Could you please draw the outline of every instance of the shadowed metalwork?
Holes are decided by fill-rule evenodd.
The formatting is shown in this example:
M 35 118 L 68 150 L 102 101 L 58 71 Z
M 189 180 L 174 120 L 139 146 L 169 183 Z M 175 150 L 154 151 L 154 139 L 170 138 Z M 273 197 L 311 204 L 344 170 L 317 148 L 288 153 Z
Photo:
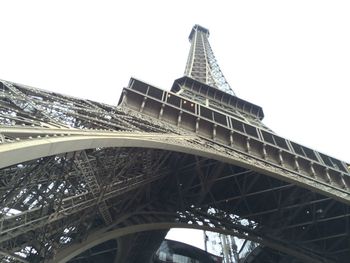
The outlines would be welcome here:
M 261 107 L 235 96 L 221 73 L 208 42 L 209 31 L 197 24 L 190 33 L 191 48 L 185 76 L 175 81 L 170 91 L 163 90 L 133 78 L 123 90 L 117 107 L 63 95 L 6 81 L 0 81 L 0 257 L 3 262 L 148 262 L 170 228 L 183 227 L 213 231 L 247 240 L 241 249 L 240 262 L 312 262 L 316 263 L 347 262 L 350 255 L 350 183 L 349 164 L 279 136 L 261 123 L 264 115 Z

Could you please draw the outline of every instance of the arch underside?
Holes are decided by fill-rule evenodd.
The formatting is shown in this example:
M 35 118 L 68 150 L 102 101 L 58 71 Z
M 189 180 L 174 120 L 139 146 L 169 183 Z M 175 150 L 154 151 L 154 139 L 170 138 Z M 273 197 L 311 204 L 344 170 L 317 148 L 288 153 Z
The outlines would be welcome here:
M 1 100 L 0 107 L 0 193 L 1 202 L 0 233 L 0 257 L 8 262 L 61 262 L 93 255 L 129 262 L 139 262 L 131 256 L 136 251 L 141 253 L 157 246 L 146 240 L 161 240 L 162 235 L 171 227 L 187 227 L 211 230 L 248 239 L 261 244 L 268 254 L 281 253 L 305 262 L 347 262 L 350 256 L 349 219 L 349 194 L 344 190 L 297 173 L 216 143 L 162 122 L 99 103 L 70 97 L 0 81 Z M 262 254 L 258 253 L 254 259 L 257 263 Z
M 162 149 L 130 147 L 100 147 L 90 149 L 67 152 L 39 158 L 3 168 L 1 172 L 2 184 L 3 207 L 25 212 L 3 220 L 1 239 L 2 249 L 10 251 L 33 248 L 28 254 L 31 263 L 45 258 L 47 262 L 66 262 L 76 257 L 83 259 L 84 251 L 94 251 L 94 247 L 116 239 L 128 246 L 130 253 L 122 255 L 124 262 L 139 262 L 139 257 L 131 258 L 135 253 L 149 250 L 148 245 L 154 250 L 157 244 L 137 241 L 146 239 L 144 233 L 148 233 L 148 239 L 158 238 L 159 243 L 168 229 L 175 227 L 186 227 L 210 230 L 251 240 L 298 259 L 302 262 L 346 262 L 349 254 L 348 244 L 349 238 L 346 227 L 349 222 L 349 211 L 348 206 L 331 198 L 290 183 L 238 165 L 210 158 L 204 153 L 200 155 Z M 108 248 L 100 251 L 108 250 L 118 258 L 118 249 Z M 126 241 L 124 236 L 133 236 Z M 99 234 L 97 239 L 95 233 Z

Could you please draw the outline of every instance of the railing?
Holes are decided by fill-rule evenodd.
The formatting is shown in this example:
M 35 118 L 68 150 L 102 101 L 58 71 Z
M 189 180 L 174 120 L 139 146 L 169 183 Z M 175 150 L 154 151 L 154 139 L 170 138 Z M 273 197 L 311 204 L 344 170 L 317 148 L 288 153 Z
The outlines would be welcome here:
M 208 106 L 203 105 L 177 94 L 159 89 L 132 78 L 128 88 L 125 88 L 123 93 L 122 106 L 124 106 L 169 123 L 179 127 L 196 133 L 200 136 L 213 141 L 217 143 L 232 147 L 261 159 L 273 162 L 275 164 L 320 180 L 341 189 L 350 190 L 350 179 L 349 164 L 296 143 L 285 139 L 267 130 L 254 126 L 243 120 L 216 110 Z

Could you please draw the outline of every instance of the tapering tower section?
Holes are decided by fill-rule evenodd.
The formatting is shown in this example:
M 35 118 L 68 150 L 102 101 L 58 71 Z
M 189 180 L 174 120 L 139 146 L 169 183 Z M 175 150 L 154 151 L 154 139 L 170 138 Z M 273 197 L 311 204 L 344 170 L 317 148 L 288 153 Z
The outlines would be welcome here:
M 153 254 L 160 245 L 168 229 L 175 227 L 195 228 L 235 236 L 247 240 L 238 253 L 230 254 L 227 247 L 236 245 L 231 240 L 220 239 L 224 247 L 225 258 L 239 258 L 240 263 L 274 262 L 313 263 L 349 263 L 350 254 L 350 164 L 286 139 L 272 132 L 262 125 L 263 109 L 226 91 L 214 81 L 212 53 L 208 41 L 209 31 L 197 25 L 191 32 L 192 44 L 188 74 L 175 81 L 170 91 L 162 89 L 133 78 L 123 90 L 117 107 L 0 80 L 0 262 L 49 263 L 77 262 L 134 263 L 152 262 Z M 185 260 L 181 255 L 177 255 L 176 263 Z M 260 244 L 256 248 L 252 244 Z
M 133 78 L 123 92 L 118 105 L 130 116 L 142 119 L 149 119 L 153 124 L 166 127 L 173 133 L 195 136 L 197 144 L 191 144 L 185 153 L 194 153 L 198 147 L 204 147 L 206 154 L 214 154 L 213 159 L 227 161 L 226 155 L 233 165 L 228 172 L 218 165 L 212 171 L 206 168 L 200 169 L 201 164 L 196 161 L 190 176 L 176 177 L 178 181 L 171 183 L 177 193 L 176 203 L 187 195 L 186 203 L 180 204 L 179 210 L 193 208 L 205 214 L 215 210 L 215 214 L 226 215 L 226 219 L 237 223 L 250 222 L 252 229 L 262 234 L 260 238 L 250 240 L 241 251 L 250 251 L 252 247 L 255 251 L 251 254 L 251 258 L 241 262 L 272 262 L 261 259 L 253 253 L 267 250 L 262 246 L 256 250 L 254 242 L 263 244 L 267 237 L 277 240 L 278 245 L 270 248 L 298 257 L 301 261 L 292 261 L 297 263 L 304 262 L 326 263 L 347 262 L 350 254 L 349 240 L 350 164 L 281 137 L 266 127 L 262 122 L 264 115 L 261 107 L 238 97 L 221 85 L 227 83 L 217 65 L 208 41 L 209 31 L 203 27 L 195 24 L 190 34 L 191 48 L 184 76 L 174 81 L 170 91 L 161 89 Z M 224 247 L 232 242 L 222 239 Z M 274 262 L 292 262 L 291 258 Z M 249 239 L 245 234 L 240 236 L 244 239 Z M 187 165 L 176 165 L 176 169 Z M 185 141 L 176 146 L 186 145 Z M 228 259 L 232 255 L 225 252 Z M 169 192 L 171 188 L 162 188 Z M 239 167 L 247 170 L 236 170 Z M 197 221 L 193 216 L 192 223 Z M 195 178 L 189 179 L 193 174 Z M 292 247 L 297 244 L 297 249 Z
M 235 94 L 221 71 L 208 40 L 209 36 L 209 30 L 197 24 L 193 27 L 189 36 L 189 41 L 191 42 L 191 46 L 187 62 L 185 71 L 185 75 L 216 88 L 217 88 L 232 95 L 236 95 Z
M 191 44 L 185 71 L 185 76 L 175 81 L 171 89 L 176 94 L 194 101 L 200 105 L 197 113 L 203 117 L 214 121 L 220 123 L 219 119 L 224 119 L 217 117 L 223 114 L 256 126 L 258 126 L 270 131 L 261 121 L 264 116 L 263 109 L 259 106 L 237 97 L 225 78 L 219 67 L 209 43 L 209 30 L 197 24 L 193 26 L 189 36 Z M 208 112 L 204 109 L 206 108 L 210 111 Z

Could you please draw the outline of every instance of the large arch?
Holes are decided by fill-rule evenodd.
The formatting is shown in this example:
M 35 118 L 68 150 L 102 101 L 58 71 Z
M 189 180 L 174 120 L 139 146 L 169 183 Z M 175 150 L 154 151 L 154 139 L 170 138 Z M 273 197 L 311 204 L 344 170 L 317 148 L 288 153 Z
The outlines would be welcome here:
M 222 149 L 218 149 L 206 148 L 204 139 L 201 146 L 198 142 L 199 137 L 190 135 L 160 134 L 162 133 L 119 132 L 97 133 L 95 136 L 93 132 L 79 133 L 74 134 L 74 129 L 72 134 L 67 134 L 63 136 L 44 137 L 39 139 L 25 140 L 17 142 L 3 144 L 0 148 L 0 169 L 6 167 L 27 161 L 49 156 L 70 152 L 89 149 L 107 147 L 125 147 L 148 148 L 166 150 L 191 154 L 220 161 L 226 163 L 236 165 L 259 172 L 263 173 L 281 180 L 298 185 L 302 187 L 325 195 L 347 204 L 350 204 L 350 196 L 342 189 L 335 188 L 320 182 L 310 177 L 304 176 L 287 169 L 285 169 L 265 160 L 257 158 L 252 158 L 246 153 L 235 150 L 230 150 L 230 154 Z M 191 139 L 193 140 L 197 139 L 196 143 L 190 143 Z
M 216 232 L 222 234 L 235 236 L 241 238 L 247 239 L 251 241 L 258 242 L 267 246 L 305 261 L 305 262 L 316 263 L 320 263 L 325 262 L 320 258 L 314 256 L 316 255 L 309 255 L 304 252 L 298 250 L 284 245 L 276 240 L 276 241 L 260 238 L 262 237 L 251 235 L 246 235 L 237 231 L 237 229 L 227 229 L 215 228 L 203 225 L 191 224 L 176 222 L 159 222 L 157 223 L 148 223 L 119 228 L 108 232 L 104 231 L 110 227 L 108 227 L 101 229 L 90 235 L 88 237 L 85 241 L 72 245 L 58 253 L 53 260 L 46 261 L 49 263 L 64 263 L 90 248 L 112 239 L 116 239 L 128 235 L 145 231 L 162 230 L 166 230 L 172 228 L 183 228 L 203 230 Z
M 322 191 L 314 185 L 308 185 L 302 179 L 291 176 L 286 171 L 282 172 L 279 168 L 261 160 L 247 157 L 247 154 L 232 150 L 233 155 L 221 150 L 225 148 L 212 149 L 198 143 L 203 141 L 198 142 L 198 137 L 187 135 L 174 135 L 150 133 L 136 133 L 114 132 L 109 134 L 92 135 L 92 133 L 68 135 L 55 137 L 48 137 L 3 144 L 0 148 L 0 153 L 4 158 L 0 158 L 0 167 L 2 168 L 30 160 L 34 160 L 42 157 L 62 154 L 63 153 L 98 148 L 149 148 L 189 154 L 219 161 L 224 163 L 231 164 L 254 170 L 263 174 L 267 175 L 303 186 L 303 188 L 316 189 L 320 192 L 325 192 L 324 188 Z M 280 251 L 293 255 L 303 259 L 307 262 L 313 262 L 318 263 L 323 261 L 290 247 L 283 245 L 283 240 L 276 242 L 265 237 L 251 235 L 250 237 L 244 235 L 240 236 L 235 229 L 215 229 L 205 226 L 195 226 L 191 224 L 168 222 L 160 222 L 156 223 L 149 223 L 120 228 L 107 232 L 100 233 L 95 235 L 91 234 L 86 241 L 71 247 L 56 256 L 53 262 L 65 262 L 89 248 L 108 240 L 143 231 L 158 230 L 183 227 L 201 229 L 220 232 L 220 233 L 233 235 L 261 243 Z M 333 196 L 332 193 L 328 193 L 328 196 Z M 196 139 L 193 143 L 190 142 Z

